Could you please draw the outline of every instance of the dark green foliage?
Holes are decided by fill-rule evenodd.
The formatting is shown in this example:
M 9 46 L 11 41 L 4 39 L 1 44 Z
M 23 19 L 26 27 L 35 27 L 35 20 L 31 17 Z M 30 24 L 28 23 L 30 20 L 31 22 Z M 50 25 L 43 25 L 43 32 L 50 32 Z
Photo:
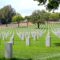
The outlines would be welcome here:
M 48 13 L 43 10 L 41 11 L 37 10 L 33 12 L 31 16 L 31 22 L 36 23 L 37 23 L 38 29 L 39 27 L 40 24 L 45 24 L 45 21 L 48 21 L 49 17 L 49 13 Z
M 31 20 L 33 23 L 36 22 L 34 23 L 39 22 L 43 22 L 45 19 L 45 14 L 44 16 L 45 12 L 46 11 L 42 11 L 36 10 L 32 13 L 31 18 Z
M 11 22 L 12 16 L 16 15 L 15 14 L 15 10 L 9 5 L 6 6 L 0 9 L 0 19 L 2 24 L 6 24 Z
M 35 0 L 33 1 L 38 1 L 40 3 L 37 5 L 44 4 L 45 4 L 47 0 Z
M 58 1 L 53 0 L 49 2 L 47 6 L 47 9 L 52 10 L 52 9 L 56 9 L 60 6 L 59 5 Z
M 20 15 L 16 15 L 12 17 L 12 21 L 14 22 L 17 22 L 18 23 L 18 27 L 19 27 L 19 23 L 23 20 L 24 20 L 22 16 Z
M 48 0 L 48 2 L 47 6 L 45 7 L 49 10 L 56 9 L 59 7 L 60 1 L 60 0 Z M 33 1 L 38 1 L 40 3 L 37 5 L 45 4 L 47 1 L 47 0 L 35 0 Z

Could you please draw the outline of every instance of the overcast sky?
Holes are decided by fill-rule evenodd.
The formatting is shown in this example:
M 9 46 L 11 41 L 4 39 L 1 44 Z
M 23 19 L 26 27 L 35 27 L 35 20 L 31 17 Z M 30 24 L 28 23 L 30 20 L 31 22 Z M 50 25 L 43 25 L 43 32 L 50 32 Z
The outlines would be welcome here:
M 44 6 L 40 6 L 36 5 L 38 4 L 38 2 L 31 0 L 0 0 L 0 8 L 1 8 L 7 5 L 11 5 L 16 11 L 16 12 L 21 13 L 22 16 L 30 15 L 34 10 L 42 10 L 46 8 Z M 58 10 L 59 12 L 60 10 L 60 9 Z

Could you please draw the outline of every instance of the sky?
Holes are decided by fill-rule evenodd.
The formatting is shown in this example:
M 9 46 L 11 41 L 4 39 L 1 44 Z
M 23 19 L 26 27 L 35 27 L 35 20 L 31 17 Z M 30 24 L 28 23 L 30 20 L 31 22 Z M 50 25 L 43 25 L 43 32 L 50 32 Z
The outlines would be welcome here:
M 7 5 L 11 5 L 15 10 L 17 12 L 21 14 L 22 16 L 26 16 L 31 15 L 34 10 L 44 10 L 42 9 L 46 10 L 43 4 L 43 6 L 38 6 L 38 2 L 37 1 L 29 0 L 0 0 L 0 8 L 1 8 Z M 59 8 L 58 13 L 60 10 Z

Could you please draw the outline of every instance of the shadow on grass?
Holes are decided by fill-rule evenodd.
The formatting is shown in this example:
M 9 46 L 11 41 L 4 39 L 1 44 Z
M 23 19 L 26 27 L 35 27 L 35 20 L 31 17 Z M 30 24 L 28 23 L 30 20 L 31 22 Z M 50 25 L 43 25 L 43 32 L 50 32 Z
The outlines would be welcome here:
M 0 60 L 33 60 L 31 58 L 27 59 L 23 58 L 14 58 L 10 59 L 0 58 Z
M 15 27 L 18 28 L 29 28 L 26 26 L 18 26 L 20 27 Z
M 60 43 L 55 43 L 54 42 L 55 46 L 60 46 Z
M 47 29 L 49 28 L 40 27 L 38 28 L 34 28 L 37 29 Z

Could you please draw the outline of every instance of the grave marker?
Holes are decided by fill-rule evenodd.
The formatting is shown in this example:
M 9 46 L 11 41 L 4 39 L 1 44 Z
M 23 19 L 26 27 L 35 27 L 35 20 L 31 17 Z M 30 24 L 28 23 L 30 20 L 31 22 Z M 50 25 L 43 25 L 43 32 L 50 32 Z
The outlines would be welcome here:
M 46 47 L 50 47 L 51 45 L 50 35 L 48 31 L 48 33 L 46 39 Z
M 10 42 L 6 43 L 5 44 L 5 58 L 9 59 L 12 58 L 12 43 Z
M 10 41 L 13 45 L 14 43 L 14 33 L 13 33 L 10 39 Z
M 29 46 L 30 44 L 30 37 L 28 35 L 26 38 L 26 46 Z

